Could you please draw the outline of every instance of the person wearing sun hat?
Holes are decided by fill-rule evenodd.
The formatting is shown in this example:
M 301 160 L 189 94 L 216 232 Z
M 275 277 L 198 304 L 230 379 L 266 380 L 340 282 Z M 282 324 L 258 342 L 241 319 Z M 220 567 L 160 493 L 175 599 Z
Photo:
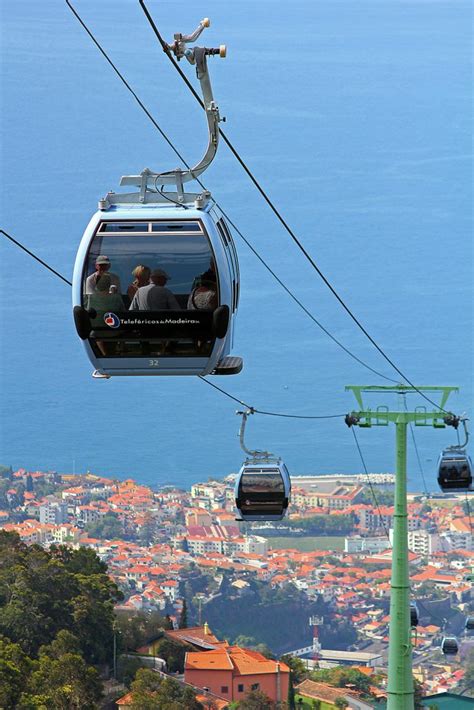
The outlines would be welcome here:
M 180 310 L 179 303 L 170 289 L 166 288 L 166 284 L 170 277 L 162 268 L 156 268 L 151 273 L 151 284 L 139 287 L 130 305 L 130 310 L 146 310 L 150 311 L 169 310 Z
M 97 282 L 100 277 L 101 276 L 107 273 L 111 280 L 111 285 L 116 287 L 116 291 L 119 295 L 121 292 L 120 277 L 112 272 L 110 270 L 111 263 L 107 255 L 100 255 L 96 257 L 95 266 L 95 272 L 88 276 L 85 283 L 85 294 L 90 295 L 96 292 L 97 288 Z

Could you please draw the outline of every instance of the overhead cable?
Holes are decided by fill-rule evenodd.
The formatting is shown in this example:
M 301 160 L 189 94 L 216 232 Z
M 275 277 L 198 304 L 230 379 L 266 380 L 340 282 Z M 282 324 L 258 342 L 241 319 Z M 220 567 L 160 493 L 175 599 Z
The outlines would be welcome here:
M 225 390 L 204 377 L 199 375 L 198 377 L 204 382 L 239 404 L 243 405 L 253 413 L 270 416 L 287 418 L 304 419 L 313 420 L 326 419 L 341 418 L 345 416 L 344 414 L 322 415 L 306 415 L 290 414 L 260 410 L 233 396 Z
M 423 483 L 424 491 L 427 497 L 429 497 L 429 493 L 426 482 L 425 478 L 424 471 L 419 453 L 415 436 L 414 429 L 411 422 L 409 422 L 409 426 L 417 460 L 419 468 Z M 405 411 L 407 411 L 406 394 L 402 394 Z
M 213 383 L 201 376 L 198 377 L 211 386 L 239 404 L 244 406 L 256 413 L 264 415 L 300 419 L 329 419 L 343 417 L 343 414 L 333 415 L 322 415 L 314 416 L 306 415 L 288 414 L 276 412 L 270 412 L 257 409 L 227 392 Z M 72 286 L 71 282 L 56 270 L 4 230 L 0 228 L 0 233 L 4 234 L 10 241 L 20 248 L 56 276 L 68 285 Z
M 342 298 L 318 266 L 313 258 L 303 245 L 258 181 L 222 129 L 219 127 L 220 135 L 251 181 L 302 253 L 346 312 L 382 356 L 405 381 L 411 386 L 427 401 L 442 411 L 448 413 L 428 397 L 412 383 L 410 379 L 403 373 L 372 337 Z M 153 31 L 166 55 L 203 110 L 205 110 L 204 103 L 183 71 L 173 57 L 170 48 L 161 35 L 143 0 L 138 1 L 146 16 Z
M 389 532 L 383 518 L 378 500 L 366 465 L 357 436 L 355 432 L 355 427 L 350 427 L 352 432 L 357 449 L 365 472 L 370 489 L 372 497 L 375 503 L 376 508 L 377 508 L 381 523 L 385 532 L 385 534 L 389 542 L 389 546 L 392 547 Z
M 72 283 L 66 278 L 52 267 L 36 255 L 21 243 L 14 238 L 8 233 L 4 230 L 0 228 L 0 231 L 4 236 L 34 259 L 51 272 L 62 280 L 68 285 L 72 286 Z

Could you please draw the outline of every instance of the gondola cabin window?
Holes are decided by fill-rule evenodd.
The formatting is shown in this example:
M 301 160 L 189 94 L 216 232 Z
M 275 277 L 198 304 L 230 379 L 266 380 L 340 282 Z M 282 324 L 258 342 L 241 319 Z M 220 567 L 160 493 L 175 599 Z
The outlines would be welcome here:
M 219 285 L 214 256 L 208 236 L 201 222 L 197 220 L 155 221 L 125 221 L 107 221 L 99 223 L 90 246 L 83 274 L 82 306 L 91 314 L 92 331 L 90 341 L 98 356 L 115 357 L 134 357 L 209 355 L 215 338 L 212 332 L 212 314 L 219 305 Z

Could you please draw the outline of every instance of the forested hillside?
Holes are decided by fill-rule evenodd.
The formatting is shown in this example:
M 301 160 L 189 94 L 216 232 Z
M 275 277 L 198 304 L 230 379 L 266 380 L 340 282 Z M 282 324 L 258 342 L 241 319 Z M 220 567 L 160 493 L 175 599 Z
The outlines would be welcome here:
M 44 708 L 91 710 L 95 707 L 102 693 L 98 670 L 93 667 L 110 662 L 113 649 L 114 604 L 122 595 L 106 573 L 107 568 L 92 551 L 82 548 L 75 550 L 63 547 L 52 548 L 48 551 L 36 545 L 28 546 L 22 543 L 16 534 L 0 531 L 0 707 L 6 709 L 30 710 Z

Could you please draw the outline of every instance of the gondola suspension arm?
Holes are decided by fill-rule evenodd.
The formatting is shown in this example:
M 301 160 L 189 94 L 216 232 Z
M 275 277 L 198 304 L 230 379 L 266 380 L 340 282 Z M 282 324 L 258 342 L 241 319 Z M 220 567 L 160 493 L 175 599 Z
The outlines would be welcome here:
M 246 447 L 244 439 L 246 424 L 247 424 L 248 416 L 255 413 L 253 408 L 250 408 L 244 411 L 236 411 L 236 414 L 241 416 L 242 418 L 241 424 L 239 430 L 239 437 L 240 445 L 243 451 L 254 460 L 268 460 L 272 458 L 273 454 L 269 452 L 265 451 L 257 450 L 251 450 Z
M 120 183 L 121 186 L 132 186 L 140 187 L 142 197 L 147 189 L 156 190 L 158 182 L 162 185 L 168 184 L 177 185 L 178 202 L 184 202 L 183 184 L 199 177 L 212 162 L 216 154 L 219 140 L 219 122 L 226 119 L 220 117 L 219 110 L 214 100 L 207 64 L 207 57 L 217 55 L 224 59 L 226 55 L 226 48 L 224 44 L 217 48 L 195 47 L 189 49 L 186 45 L 196 40 L 205 28 L 210 26 L 209 18 L 204 18 L 193 32 L 187 36 L 176 32 L 173 44 L 168 44 L 161 40 L 164 51 L 169 55 L 173 54 L 178 62 L 184 57 L 188 62 L 196 67 L 196 73 L 200 82 L 203 99 L 203 104 L 206 114 L 208 125 L 208 143 L 207 148 L 201 160 L 193 167 L 186 170 L 179 168 L 161 173 L 156 173 L 146 169 L 139 175 L 123 176 Z
M 466 448 L 468 444 L 469 440 L 469 433 L 467 425 L 468 419 L 464 414 L 459 417 L 452 415 L 448 416 L 444 418 L 445 423 L 452 426 L 456 429 L 458 429 L 459 423 L 462 423 L 465 437 L 465 441 L 461 444 L 460 443 L 447 447 L 446 451 L 454 451 Z

